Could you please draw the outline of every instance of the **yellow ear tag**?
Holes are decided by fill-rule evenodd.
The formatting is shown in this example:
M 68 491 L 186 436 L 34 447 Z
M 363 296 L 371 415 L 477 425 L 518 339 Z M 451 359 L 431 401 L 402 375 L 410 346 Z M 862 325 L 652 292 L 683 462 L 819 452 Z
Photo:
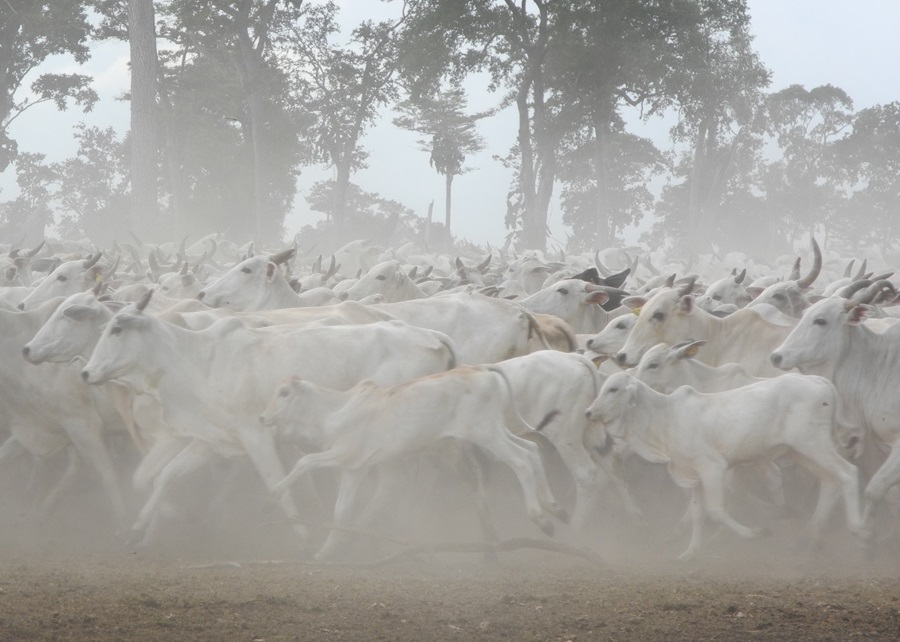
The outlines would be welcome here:
M 594 367 L 598 368 L 606 361 L 608 357 L 605 355 L 600 355 L 592 358 L 592 363 L 596 366 Z
M 96 283 L 100 283 L 102 281 L 103 277 L 103 276 L 102 272 L 97 272 L 95 275 L 95 281 Z
M 642 307 L 637 307 L 633 309 L 632 308 L 632 312 L 635 316 L 639 316 L 641 311 Z

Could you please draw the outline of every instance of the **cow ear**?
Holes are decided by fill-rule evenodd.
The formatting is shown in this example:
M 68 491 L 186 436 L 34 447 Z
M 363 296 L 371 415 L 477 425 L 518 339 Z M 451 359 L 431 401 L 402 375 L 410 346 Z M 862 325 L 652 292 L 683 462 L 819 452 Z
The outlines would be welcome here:
M 857 304 L 849 311 L 848 323 L 851 325 L 857 325 L 862 323 L 872 315 L 875 309 L 872 306 L 864 304 Z
M 764 288 L 757 286 L 748 286 L 745 290 L 746 293 L 750 295 L 751 299 L 757 298 L 764 290 Z
M 682 296 L 679 302 L 679 311 L 687 314 L 693 311 L 695 305 L 694 296 L 689 294 Z
M 680 359 L 693 358 L 698 354 L 701 347 L 707 343 L 704 339 L 697 341 L 693 341 L 677 347 L 675 351 L 675 356 Z
M 73 320 L 78 321 L 89 319 L 94 317 L 95 313 L 94 309 L 88 306 L 75 304 L 77 305 L 72 305 L 66 308 L 62 311 L 63 315 Z
M 599 368 L 602 364 L 605 361 L 609 358 L 608 355 L 597 355 L 590 358 L 595 367 Z
M 271 282 L 274 278 L 277 267 L 275 263 L 269 262 L 266 267 L 266 279 Z
M 621 304 L 626 307 L 632 310 L 636 314 L 645 305 L 647 301 L 647 297 L 637 296 L 629 296 L 622 299 Z

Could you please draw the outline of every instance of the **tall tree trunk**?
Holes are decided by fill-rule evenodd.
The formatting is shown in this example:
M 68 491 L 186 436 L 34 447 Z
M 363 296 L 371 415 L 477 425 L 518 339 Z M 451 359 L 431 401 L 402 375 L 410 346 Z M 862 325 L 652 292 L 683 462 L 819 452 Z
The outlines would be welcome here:
M 595 185 L 595 225 L 597 249 L 604 249 L 612 245 L 609 205 L 608 186 L 609 178 L 605 158 L 605 150 L 608 143 L 607 122 L 596 112 L 593 117 L 595 137 L 593 153 L 594 159 Z
M 445 176 L 445 224 L 446 244 L 448 249 L 452 246 L 451 223 L 452 186 L 454 175 L 449 172 Z
M 163 230 L 155 229 L 158 216 L 157 187 L 157 171 L 156 118 L 155 114 L 157 57 L 153 0 L 129 0 L 128 10 L 131 65 L 131 101 L 130 124 L 131 151 L 130 168 L 131 194 L 130 228 L 145 233 L 149 231 L 152 236 L 167 236 Z

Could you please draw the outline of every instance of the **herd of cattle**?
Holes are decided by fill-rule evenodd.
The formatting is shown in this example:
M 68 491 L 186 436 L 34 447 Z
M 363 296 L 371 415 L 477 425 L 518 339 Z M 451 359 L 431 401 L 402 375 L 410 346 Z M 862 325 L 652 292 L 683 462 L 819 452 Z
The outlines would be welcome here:
M 699 553 L 707 520 L 749 539 L 764 534 L 734 519 L 728 499 L 747 492 L 731 473 L 741 468 L 765 488 L 766 501 L 785 508 L 785 470 L 806 470 L 819 487 L 809 529 L 817 545 L 836 506 L 842 502 L 846 528 L 868 546 L 874 541 L 877 509 L 900 478 L 900 331 L 890 270 L 877 274 L 812 244 L 812 266 L 804 272 L 795 256 L 768 266 L 738 255 L 686 263 L 616 250 L 550 259 L 536 252 L 449 257 L 407 246 L 392 250 L 355 240 L 328 258 L 300 258 L 295 248 L 270 253 L 209 236 L 189 246 L 121 244 L 102 252 L 84 244 L 44 243 L 29 250 L 6 248 L 0 292 L 2 405 L 0 475 L 10 460 L 26 455 L 38 460 L 66 452 L 68 464 L 41 502 L 40 511 L 51 511 L 66 495 L 84 463 L 99 476 L 121 531 L 134 543 L 148 544 L 159 535 L 175 482 L 221 459 L 245 454 L 301 543 L 320 559 L 339 558 L 374 518 L 390 509 L 400 488 L 422 473 L 422 457 L 448 461 L 472 487 L 475 509 L 485 538 L 498 538 L 483 480 L 490 462 L 506 463 L 520 485 L 528 517 L 549 536 L 560 521 L 577 530 L 604 500 L 638 519 L 642 512 L 622 465 L 630 456 L 665 465 L 675 485 L 689 490 L 685 515 L 693 530 L 683 559 Z M 142 503 L 139 510 L 126 500 L 109 442 L 122 433 L 139 460 L 129 482 Z M 554 497 L 548 461 L 564 463 L 575 497 Z M 308 474 L 323 467 L 333 472 L 337 492 L 326 502 Z M 330 527 L 317 531 L 312 514 Z

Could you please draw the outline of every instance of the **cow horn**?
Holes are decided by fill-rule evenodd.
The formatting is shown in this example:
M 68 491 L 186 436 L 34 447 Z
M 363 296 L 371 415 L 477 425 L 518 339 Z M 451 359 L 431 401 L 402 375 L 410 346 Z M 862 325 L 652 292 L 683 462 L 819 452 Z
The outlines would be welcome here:
M 863 278 L 866 272 L 867 264 L 867 259 L 864 259 L 859 269 L 856 274 L 853 278 L 853 280 L 858 280 Z
M 890 281 L 884 280 L 874 282 L 865 289 L 855 295 L 850 302 L 855 305 L 860 304 L 869 304 L 875 301 L 876 297 L 881 294 L 886 290 L 896 296 L 896 290 Z
M 186 243 L 190 235 L 191 234 L 187 234 L 182 240 L 179 247 L 178 252 L 178 257 L 180 261 L 186 261 Z
M 492 254 L 489 254 L 483 262 L 479 263 L 476 267 L 479 272 L 483 274 L 487 271 L 490 266 L 492 258 Z
M 676 273 L 672 273 L 666 280 L 664 284 L 666 288 L 667 287 L 670 288 L 674 287 L 675 277 L 676 279 Z
M 601 276 L 606 277 L 610 275 L 610 270 L 601 264 L 599 257 L 599 250 L 595 250 L 594 257 L 595 267 L 596 265 L 597 269 Z
M 853 266 L 855 262 L 855 259 L 851 259 L 845 268 L 844 275 L 843 273 L 843 278 L 850 278 L 852 271 Z
M 336 263 L 336 258 L 334 254 L 332 254 L 328 270 L 326 272 L 322 277 L 322 281 L 325 282 L 336 274 L 338 267 Z
M 797 257 L 793 265 L 792 270 L 788 278 L 788 280 L 796 281 L 800 279 L 800 270 L 801 258 Z
M 146 292 L 136 304 L 136 310 L 139 312 L 143 312 L 147 306 L 154 293 L 155 289 L 151 288 Z
M 822 256 L 821 251 L 814 237 L 811 237 L 811 242 L 814 255 L 814 260 L 813 265 L 809 273 L 802 279 L 797 281 L 797 285 L 802 288 L 809 288 L 821 272 L 822 264 Z
M 37 246 L 30 251 L 24 252 L 24 256 L 30 259 L 36 255 L 43 247 L 47 241 L 44 240 Z
M 84 269 L 88 269 L 94 266 L 98 262 L 102 255 L 102 251 L 98 251 L 98 252 L 92 255 L 82 263 Z
M 290 260 L 294 255 L 297 249 L 293 248 L 289 248 L 269 257 L 269 260 L 277 265 L 284 263 Z
M 840 289 L 834 294 L 842 298 L 850 299 L 859 291 L 873 284 L 873 280 L 862 279 L 861 280 L 852 282 Z
M 184 261 L 179 272 L 180 275 L 182 276 L 186 275 L 188 271 L 189 265 L 187 260 L 184 260 Z
M 686 283 L 680 288 L 678 292 L 679 296 L 685 296 L 691 294 L 694 288 L 694 286 L 697 280 L 697 275 L 693 275 L 688 278 Z
M 746 268 L 744 268 L 739 274 L 735 276 L 735 283 L 737 284 L 741 284 L 744 280 L 746 276 L 747 272 Z

